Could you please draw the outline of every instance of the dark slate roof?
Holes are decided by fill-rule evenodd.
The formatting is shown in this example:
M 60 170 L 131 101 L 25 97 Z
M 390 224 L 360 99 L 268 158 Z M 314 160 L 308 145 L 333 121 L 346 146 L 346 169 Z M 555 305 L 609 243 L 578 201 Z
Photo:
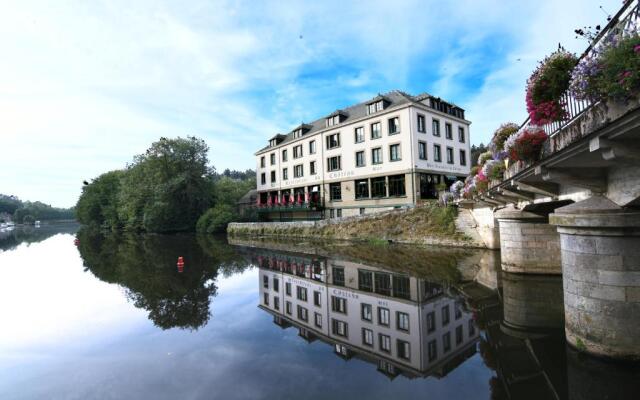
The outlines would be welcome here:
M 353 121 L 367 116 L 367 105 L 380 100 L 384 100 L 388 102 L 387 108 L 398 106 L 409 103 L 418 103 L 435 96 L 432 96 L 427 93 L 422 93 L 416 96 L 413 96 L 398 90 L 395 90 L 388 93 L 380 94 L 373 98 L 346 108 L 338 110 L 332 113 L 307 124 L 303 123 L 290 131 L 278 145 L 283 145 L 294 140 L 293 135 L 293 131 L 303 126 L 310 129 L 302 136 L 304 137 L 319 131 L 326 129 L 326 118 L 340 113 L 347 117 L 338 125 L 334 125 L 331 129 L 335 128 L 343 124 L 347 124 Z M 268 150 L 271 146 L 266 146 L 257 151 L 256 154 Z M 452 103 L 446 102 L 452 106 L 460 108 Z

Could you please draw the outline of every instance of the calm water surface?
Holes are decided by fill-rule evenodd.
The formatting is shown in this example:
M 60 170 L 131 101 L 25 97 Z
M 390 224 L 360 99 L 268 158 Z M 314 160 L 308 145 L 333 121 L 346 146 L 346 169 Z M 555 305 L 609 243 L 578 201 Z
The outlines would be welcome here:
M 580 357 L 565 345 L 562 330 L 562 284 L 560 278 L 499 274 L 499 254 L 491 252 L 358 245 L 249 241 L 227 242 L 225 238 L 188 235 L 105 236 L 69 225 L 0 232 L 0 399 L 357 399 L 510 399 L 566 399 L 639 398 L 640 376 L 637 368 Z M 181 272 L 176 265 L 177 256 L 184 256 L 185 266 Z

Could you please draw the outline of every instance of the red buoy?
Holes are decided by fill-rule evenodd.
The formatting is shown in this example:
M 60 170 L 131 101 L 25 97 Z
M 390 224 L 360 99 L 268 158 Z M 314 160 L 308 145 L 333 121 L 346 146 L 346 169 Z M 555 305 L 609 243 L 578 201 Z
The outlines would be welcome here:
M 178 271 L 180 273 L 182 273 L 184 269 L 184 264 L 185 264 L 182 256 L 178 257 L 177 265 Z

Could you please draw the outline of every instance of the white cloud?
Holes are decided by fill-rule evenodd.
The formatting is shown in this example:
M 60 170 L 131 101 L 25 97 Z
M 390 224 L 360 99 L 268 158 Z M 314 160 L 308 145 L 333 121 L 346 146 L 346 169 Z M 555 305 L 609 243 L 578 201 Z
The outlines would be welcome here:
M 217 168 L 254 168 L 253 153 L 272 135 L 333 110 L 395 88 L 417 93 L 427 89 L 466 107 L 478 142 L 485 139 L 499 121 L 523 119 L 522 93 L 525 79 L 535 62 L 561 41 L 570 44 L 573 28 L 603 20 L 598 3 L 542 1 L 534 3 L 487 1 L 429 2 L 414 0 L 395 2 L 273 2 L 197 1 L 185 3 L 145 1 L 68 2 L 10 2 L 0 5 L 0 48 L 3 58 L 0 67 L 0 191 L 65 207 L 75 203 L 81 182 L 107 170 L 121 167 L 160 136 L 195 135 L 204 137 L 211 147 L 210 157 Z M 476 65 L 482 48 L 498 36 L 509 37 L 509 48 L 495 54 L 505 60 L 473 89 L 460 78 Z M 604 6 L 612 12 L 619 6 L 618 1 L 608 0 Z M 426 75 L 436 81 L 423 83 Z

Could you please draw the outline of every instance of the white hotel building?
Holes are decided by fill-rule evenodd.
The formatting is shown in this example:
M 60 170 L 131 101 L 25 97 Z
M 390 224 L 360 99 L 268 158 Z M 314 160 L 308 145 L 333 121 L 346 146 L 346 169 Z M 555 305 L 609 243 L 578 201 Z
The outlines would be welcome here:
M 400 374 L 410 378 L 444 375 L 475 353 L 479 334 L 471 313 L 465 310 L 461 301 L 446 295 L 441 285 L 401 273 L 395 273 L 376 267 L 344 260 L 281 252 L 266 252 L 257 258 L 259 273 L 260 308 L 274 316 L 275 323 L 285 328 L 292 325 L 299 330 L 299 336 L 310 342 L 318 339 L 331 345 L 338 356 L 348 359 L 356 357 L 376 365 L 379 371 L 392 378 Z
M 332 113 L 308 124 L 303 123 L 287 134 L 278 134 L 269 140 L 269 145 L 256 153 L 258 205 L 264 220 L 328 218 L 355 215 L 418 204 L 419 200 L 437 198 L 436 186 L 440 183 L 450 184 L 468 174 L 470 170 L 470 152 L 469 121 L 465 119 L 463 109 L 427 94 L 412 96 L 400 91 L 393 91 L 356 105 Z

